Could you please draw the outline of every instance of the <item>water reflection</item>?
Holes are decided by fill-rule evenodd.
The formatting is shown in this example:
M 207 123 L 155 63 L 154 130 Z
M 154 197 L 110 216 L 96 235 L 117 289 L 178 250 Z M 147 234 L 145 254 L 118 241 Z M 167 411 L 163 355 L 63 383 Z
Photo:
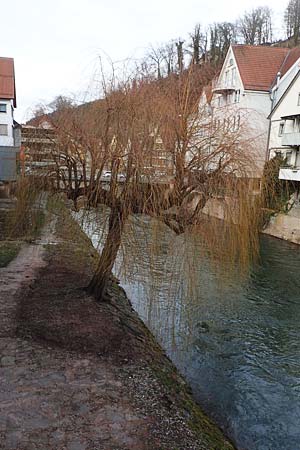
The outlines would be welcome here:
M 160 224 L 144 217 L 135 217 L 130 222 L 115 269 L 135 308 L 160 341 L 172 359 L 191 384 L 196 396 L 203 406 L 237 444 L 238 448 L 250 450 L 300 450 L 300 313 L 300 249 L 292 245 L 266 237 L 261 238 L 261 260 L 255 264 L 247 277 L 240 279 L 231 276 L 224 279 L 212 264 L 195 236 L 189 235 L 177 237 Z M 105 214 L 100 221 L 97 216 L 85 221 L 85 228 L 96 243 L 103 232 Z M 135 233 L 129 232 L 133 226 Z

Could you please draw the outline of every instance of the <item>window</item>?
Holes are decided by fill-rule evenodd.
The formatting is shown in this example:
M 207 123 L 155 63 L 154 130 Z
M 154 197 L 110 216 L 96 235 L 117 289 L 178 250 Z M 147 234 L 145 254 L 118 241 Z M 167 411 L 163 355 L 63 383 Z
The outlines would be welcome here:
M 236 68 L 233 68 L 232 71 L 232 78 L 231 85 L 234 86 L 236 82 Z
M 232 66 L 233 65 L 233 61 L 232 57 L 229 61 L 229 66 Z
M 285 155 L 286 162 L 286 166 L 287 164 L 288 166 L 291 165 L 292 159 L 292 151 L 287 151 Z
M 0 103 L 0 113 L 6 113 L 7 111 L 7 105 L 4 103 Z
M 283 135 L 284 131 L 284 122 L 281 122 L 279 126 L 279 131 L 278 135 L 281 136 Z
M 8 125 L 4 124 L 0 124 L 0 136 L 7 136 L 8 134 Z
M 228 84 L 228 77 L 229 73 L 227 70 L 225 73 L 225 86 L 229 85 Z
M 300 131 L 300 119 L 298 118 L 297 117 L 294 121 L 294 132 L 299 133 Z
M 236 90 L 234 94 L 234 103 L 239 103 L 240 99 L 240 90 Z

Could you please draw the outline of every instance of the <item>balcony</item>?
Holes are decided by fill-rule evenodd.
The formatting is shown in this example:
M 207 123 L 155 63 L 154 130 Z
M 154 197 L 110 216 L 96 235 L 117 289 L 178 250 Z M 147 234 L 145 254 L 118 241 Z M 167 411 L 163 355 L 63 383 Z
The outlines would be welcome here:
M 282 145 L 289 146 L 300 146 L 300 132 L 294 132 L 292 133 L 286 133 L 282 135 Z
M 225 93 L 231 93 L 235 91 L 236 89 L 236 87 L 231 84 L 227 84 L 221 83 L 223 84 L 216 84 L 213 88 L 213 92 L 216 93 L 224 94 Z
M 294 181 L 300 181 L 300 167 L 296 168 L 290 167 L 283 167 L 285 168 L 281 168 L 279 172 L 279 179 L 283 180 Z

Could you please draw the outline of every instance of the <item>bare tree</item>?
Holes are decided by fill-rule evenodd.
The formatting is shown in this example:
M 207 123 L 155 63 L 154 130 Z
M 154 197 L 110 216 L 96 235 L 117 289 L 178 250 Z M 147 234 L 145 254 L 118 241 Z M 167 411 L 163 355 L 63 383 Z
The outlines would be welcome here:
M 176 53 L 175 42 L 171 41 L 162 47 L 161 51 L 162 57 L 166 67 L 166 75 L 168 76 L 176 71 Z
M 190 45 L 192 57 L 192 62 L 195 64 L 199 65 L 200 63 L 201 58 L 206 55 L 207 51 L 207 43 L 208 45 L 207 33 L 202 33 L 201 30 L 201 25 L 197 24 L 194 28 L 193 32 L 190 35 L 191 42 Z
M 183 47 L 184 41 L 183 41 L 179 39 L 178 40 L 176 43 L 177 55 L 177 65 L 179 73 L 182 73 L 184 68 L 184 54 Z
M 293 39 L 295 45 L 298 45 L 299 41 L 300 25 L 300 0 L 290 0 L 286 9 L 284 18 L 286 27 L 287 37 Z
M 239 31 L 242 37 L 245 44 L 254 45 L 259 45 L 273 42 L 272 41 L 273 36 L 272 25 L 272 15 L 271 11 L 269 7 L 265 6 L 266 7 L 259 7 L 245 13 L 243 17 L 238 21 L 238 25 Z
M 210 61 L 218 65 L 222 64 L 226 54 L 230 45 L 236 41 L 236 29 L 235 25 L 229 22 L 224 22 L 220 23 L 216 23 L 210 26 L 210 49 L 209 51 Z
M 192 64 L 189 69 L 178 74 L 156 80 L 141 77 L 122 83 L 102 81 L 107 88 L 104 99 L 77 108 L 71 107 L 60 109 L 55 118 L 57 138 L 57 161 L 63 182 L 71 186 L 73 198 L 83 192 L 95 204 L 102 204 L 109 207 L 108 231 L 96 270 L 87 289 L 99 300 L 105 300 L 113 266 L 122 241 L 122 236 L 129 216 L 138 213 L 146 214 L 159 220 L 177 233 L 183 233 L 190 227 L 200 227 L 199 232 L 209 235 L 212 230 L 201 226 L 201 214 L 207 202 L 216 195 L 233 195 L 235 200 L 234 212 L 239 211 L 241 221 L 240 236 L 250 236 L 250 217 L 253 223 L 253 207 L 246 215 L 244 206 L 248 204 L 246 190 L 241 189 L 241 181 L 250 163 L 249 152 L 244 152 L 241 131 L 230 126 L 216 127 L 204 107 L 199 106 L 200 96 L 212 74 L 208 66 L 197 67 Z M 247 238 L 236 239 L 237 232 L 235 229 L 235 238 L 230 244 L 232 249 L 242 242 L 245 250 Z M 101 176 L 106 168 L 110 170 L 111 176 L 108 184 L 103 184 Z M 155 165 L 163 159 L 164 163 L 159 172 L 159 180 L 154 179 Z M 120 174 L 124 175 L 123 183 L 119 182 Z M 235 252 L 235 256 L 245 254 Z M 167 176 L 162 177 L 162 170 Z
M 157 78 L 161 78 L 162 74 L 162 63 L 164 59 L 164 53 L 162 48 L 161 47 L 157 47 L 157 48 L 151 45 L 150 50 L 149 48 L 148 58 L 152 63 L 154 65 Z

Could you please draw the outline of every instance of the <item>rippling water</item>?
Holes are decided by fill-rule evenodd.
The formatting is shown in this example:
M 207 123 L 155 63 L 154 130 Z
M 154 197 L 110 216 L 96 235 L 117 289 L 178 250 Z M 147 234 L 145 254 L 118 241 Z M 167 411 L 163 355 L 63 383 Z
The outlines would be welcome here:
M 134 218 L 129 228 L 115 270 L 135 308 L 160 341 L 169 355 L 188 381 L 201 405 L 235 443 L 240 450 L 300 450 L 300 247 L 267 237 L 261 237 L 261 259 L 243 279 L 233 276 L 220 280 L 220 275 L 202 251 L 201 246 L 193 236 L 176 236 L 166 229 L 145 218 Z M 85 221 L 85 227 L 96 245 L 104 226 L 93 216 L 91 221 Z M 131 230 L 134 227 L 134 239 Z

